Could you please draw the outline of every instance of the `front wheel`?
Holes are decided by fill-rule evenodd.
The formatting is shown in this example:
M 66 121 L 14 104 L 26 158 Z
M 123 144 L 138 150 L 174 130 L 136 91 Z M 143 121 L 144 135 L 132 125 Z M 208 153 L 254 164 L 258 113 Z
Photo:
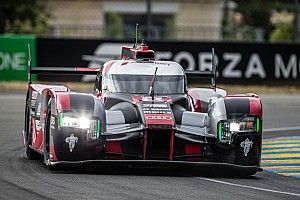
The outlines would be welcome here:
M 39 154 L 35 151 L 29 147 L 29 146 L 31 142 L 31 121 L 30 112 L 30 108 L 27 104 L 25 110 L 25 132 L 26 134 L 24 135 L 25 139 L 25 151 L 27 156 L 29 160 L 35 160 L 40 159 L 40 154 Z
M 43 147 L 43 163 L 50 169 L 52 169 L 50 154 L 50 135 L 51 129 L 50 125 L 51 113 L 51 109 L 49 104 L 45 124 L 44 140 Z

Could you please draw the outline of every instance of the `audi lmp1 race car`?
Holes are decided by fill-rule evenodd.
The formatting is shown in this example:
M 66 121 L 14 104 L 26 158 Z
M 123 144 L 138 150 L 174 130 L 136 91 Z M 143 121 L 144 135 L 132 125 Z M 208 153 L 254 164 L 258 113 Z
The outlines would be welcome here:
M 143 44 L 137 47 L 122 47 L 121 59 L 108 61 L 100 69 L 82 68 L 37 67 L 32 68 L 29 61 L 29 82 L 26 100 L 24 140 L 26 148 L 26 153 L 29 159 L 42 158 L 44 163 L 50 168 L 95 164 L 101 165 L 110 164 L 140 167 L 190 166 L 197 167 L 205 166 L 209 168 L 215 166 L 221 169 L 229 168 L 233 170 L 239 169 L 248 176 L 262 170 L 260 166 L 262 133 L 262 105 L 259 96 L 255 94 L 229 95 L 222 89 L 216 88 L 215 81 L 216 68 L 213 63 L 212 71 L 200 72 L 185 72 L 180 64 L 170 61 L 155 61 L 155 52 Z M 81 74 L 96 75 L 93 94 L 72 92 L 67 86 L 58 85 L 31 84 L 31 74 Z M 212 88 L 187 88 L 187 77 L 212 78 Z

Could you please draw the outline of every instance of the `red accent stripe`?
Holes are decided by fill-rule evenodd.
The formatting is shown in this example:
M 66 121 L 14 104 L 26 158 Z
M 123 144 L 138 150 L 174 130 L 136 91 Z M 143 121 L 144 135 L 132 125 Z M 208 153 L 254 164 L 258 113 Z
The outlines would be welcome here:
M 149 124 L 162 124 L 174 126 L 175 123 L 173 118 L 172 114 L 144 114 L 145 118 L 146 127 L 148 127 Z
M 50 145 L 50 153 L 53 157 L 53 159 L 52 157 L 53 161 L 57 161 L 58 160 L 56 155 L 55 150 L 53 145 Z
M 61 93 L 57 95 L 57 107 L 58 111 L 62 111 L 64 109 L 68 110 L 69 108 L 70 110 L 70 98 L 68 93 Z
M 185 154 L 187 155 L 200 154 L 201 152 L 201 148 L 199 144 L 185 144 Z
M 122 66 L 126 65 L 130 62 L 124 62 L 120 65 Z
M 249 98 L 250 104 L 250 114 L 253 115 L 259 116 L 261 118 L 262 116 L 262 112 L 261 103 L 259 98 Z
M 76 71 L 100 71 L 100 69 L 96 68 L 86 68 L 82 67 L 78 67 L 74 69 L 76 69 Z
M 105 74 L 109 71 L 112 66 L 116 61 L 108 61 L 110 62 L 106 63 L 103 69 L 102 73 Z
M 35 144 L 37 149 L 42 150 L 43 139 L 44 135 L 43 136 L 43 131 L 41 128 L 40 130 L 36 130 L 37 135 L 36 133 L 36 139 Z
M 119 153 L 123 152 L 121 150 L 121 146 L 120 142 L 106 142 L 105 149 L 107 153 Z
M 195 102 L 194 106 L 195 112 L 202 112 L 202 110 L 201 101 L 198 99 L 197 99 L 193 101 L 195 101 Z
M 169 160 L 173 161 L 171 160 L 173 160 L 174 146 L 174 140 L 175 134 L 173 129 L 171 130 L 170 143 L 170 149 Z

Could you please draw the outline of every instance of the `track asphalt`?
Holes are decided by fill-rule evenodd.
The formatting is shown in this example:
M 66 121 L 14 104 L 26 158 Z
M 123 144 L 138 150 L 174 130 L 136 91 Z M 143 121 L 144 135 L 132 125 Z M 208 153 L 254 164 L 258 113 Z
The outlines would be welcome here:
M 0 199 L 247 199 L 300 199 L 300 179 L 296 177 L 299 173 L 300 129 L 296 129 L 300 127 L 300 95 L 262 95 L 264 110 L 264 135 L 262 165 L 266 170 L 249 178 L 235 178 L 204 176 L 199 176 L 199 174 L 183 170 L 170 171 L 154 170 L 117 170 L 97 172 L 52 172 L 42 165 L 41 161 L 30 161 L 25 157 L 21 132 L 23 128 L 24 116 L 25 94 L 18 94 L 0 93 Z

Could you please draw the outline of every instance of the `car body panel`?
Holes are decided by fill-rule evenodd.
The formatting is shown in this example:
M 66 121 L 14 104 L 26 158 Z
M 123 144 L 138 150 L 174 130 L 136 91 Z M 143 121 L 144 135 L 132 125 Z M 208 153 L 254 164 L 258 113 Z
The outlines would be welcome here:
M 29 84 L 26 103 L 26 108 L 31 111 L 26 113 L 25 127 L 27 131 L 25 140 L 29 148 L 43 155 L 45 163 L 49 166 L 59 165 L 64 163 L 68 165 L 84 163 L 107 163 L 122 160 L 132 163 L 138 163 L 143 161 L 147 164 L 160 166 L 167 162 L 181 165 L 185 163 L 204 165 L 217 163 L 227 166 L 238 166 L 260 172 L 261 139 L 262 135 L 262 105 L 259 96 L 255 94 L 227 95 L 226 91 L 215 87 L 209 88 L 187 88 L 187 75 L 180 65 L 171 61 L 157 61 L 150 59 L 132 59 L 125 57 L 127 59 L 108 61 L 101 70 L 77 68 L 73 71 L 69 69 L 57 69 L 43 68 L 29 69 L 37 73 L 97 74 L 93 94 L 72 92 L 68 87 L 64 86 L 37 84 Z M 201 72 L 198 77 L 214 78 L 213 73 Z M 137 57 L 139 50 L 134 48 L 133 54 Z M 150 51 L 143 48 L 140 52 L 144 53 Z M 122 87 L 117 86 L 122 83 Z

